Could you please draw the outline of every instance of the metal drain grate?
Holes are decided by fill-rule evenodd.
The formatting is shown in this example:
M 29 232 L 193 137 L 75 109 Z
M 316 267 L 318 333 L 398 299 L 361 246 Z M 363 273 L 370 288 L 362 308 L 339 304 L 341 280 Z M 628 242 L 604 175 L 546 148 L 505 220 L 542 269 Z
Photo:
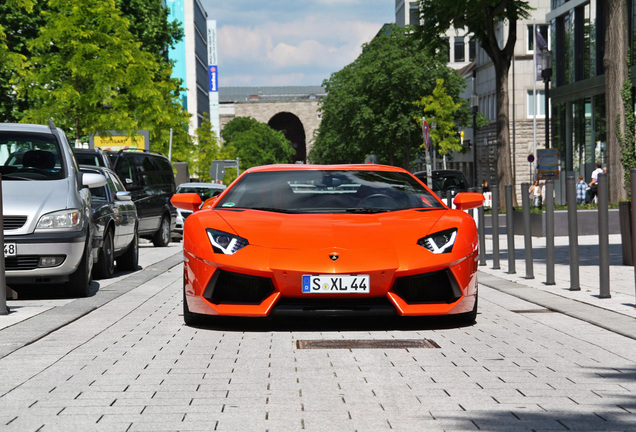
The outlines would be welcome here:
M 441 348 L 436 342 L 428 339 L 416 339 L 398 340 L 394 339 L 384 340 L 342 340 L 300 340 L 296 341 L 296 348 L 299 349 L 394 349 L 417 348 Z
M 554 313 L 555 311 L 545 308 L 541 308 L 540 309 L 536 309 L 516 310 L 511 310 L 511 312 L 516 313 L 522 314 L 529 313 L 533 314 L 536 313 Z

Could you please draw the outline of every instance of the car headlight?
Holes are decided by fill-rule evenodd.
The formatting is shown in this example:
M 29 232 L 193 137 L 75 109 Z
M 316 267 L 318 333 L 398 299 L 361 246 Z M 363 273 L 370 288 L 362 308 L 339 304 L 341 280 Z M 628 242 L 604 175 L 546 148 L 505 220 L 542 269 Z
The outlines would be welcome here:
M 418 240 L 418 244 L 424 247 L 435 254 L 450 253 L 454 244 L 457 234 L 457 228 L 446 230 L 435 233 Z
M 41 217 L 36 225 L 36 229 L 46 230 L 51 229 L 59 229 L 80 230 L 82 223 L 82 213 L 77 209 L 67 209 L 46 214 Z
M 207 229 L 207 233 L 214 251 L 216 253 L 220 253 L 228 255 L 232 255 L 249 244 L 248 240 L 238 236 L 217 230 Z

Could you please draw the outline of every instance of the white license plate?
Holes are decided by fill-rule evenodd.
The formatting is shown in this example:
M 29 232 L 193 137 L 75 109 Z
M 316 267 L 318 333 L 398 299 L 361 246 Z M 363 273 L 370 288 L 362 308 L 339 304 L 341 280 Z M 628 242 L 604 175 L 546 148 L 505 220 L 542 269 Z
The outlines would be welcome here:
M 302 293 L 330 294 L 345 293 L 369 293 L 369 275 L 302 275 Z
M 17 256 L 17 247 L 15 243 L 5 243 L 4 246 L 4 256 L 6 257 L 10 257 Z

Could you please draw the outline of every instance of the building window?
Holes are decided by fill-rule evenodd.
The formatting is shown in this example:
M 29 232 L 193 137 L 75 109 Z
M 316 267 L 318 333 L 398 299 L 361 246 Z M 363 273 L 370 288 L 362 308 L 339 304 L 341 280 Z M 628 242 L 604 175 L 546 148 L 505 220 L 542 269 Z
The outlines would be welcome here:
M 534 53 L 534 43 L 535 37 L 533 31 L 535 25 L 527 25 L 527 53 Z M 541 25 L 536 25 L 536 29 L 543 39 L 547 45 L 547 47 L 550 47 L 549 32 L 549 24 L 539 24 Z M 541 43 L 538 40 L 537 43 Z
M 473 62 L 476 58 L 476 40 L 474 39 L 470 39 L 469 42 L 469 61 Z
M 464 38 L 462 37 L 455 37 L 454 40 L 454 62 L 463 62 L 465 58 Z
M 537 102 L 536 100 L 537 117 L 545 118 L 545 94 L 543 90 L 537 90 L 536 92 Z M 532 90 L 527 90 L 527 108 L 528 118 L 533 118 L 535 110 L 534 95 Z
M 419 10 L 419 4 L 416 2 L 412 3 L 410 3 L 409 12 L 409 24 L 412 25 L 419 25 L 420 23 Z

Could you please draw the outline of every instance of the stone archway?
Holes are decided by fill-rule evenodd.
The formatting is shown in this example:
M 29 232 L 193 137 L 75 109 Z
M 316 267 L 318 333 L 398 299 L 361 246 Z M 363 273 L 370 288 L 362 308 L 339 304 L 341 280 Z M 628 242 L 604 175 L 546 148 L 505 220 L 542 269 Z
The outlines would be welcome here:
M 292 157 L 292 162 L 302 161 L 303 163 L 306 159 L 307 153 L 306 136 L 305 129 L 301 121 L 296 115 L 289 112 L 280 112 L 275 115 L 269 120 L 268 125 L 274 129 L 282 132 L 291 143 L 296 152 Z

